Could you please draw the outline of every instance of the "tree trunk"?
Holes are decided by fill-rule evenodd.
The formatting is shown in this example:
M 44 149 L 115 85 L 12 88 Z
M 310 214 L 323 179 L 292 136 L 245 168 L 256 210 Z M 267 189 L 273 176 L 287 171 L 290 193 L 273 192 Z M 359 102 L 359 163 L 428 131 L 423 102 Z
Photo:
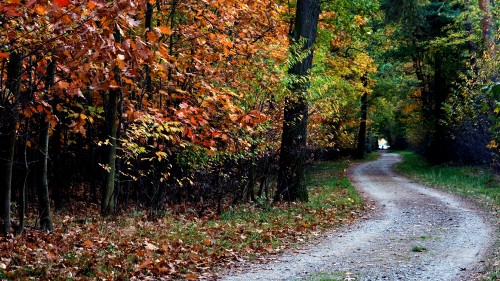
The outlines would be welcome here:
M 22 183 L 20 187 L 21 188 L 19 193 L 18 202 L 18 209 L 19 225 L 15 233 L 19 235 L 23 233 L 25 225 L 26 203 L 26 190 L 28 182 L 29 170 L 28 158 L 27 153 L 27 149 L 26 140 L 21 141 L 23 145 L 23 149 L 24 169 L 25 167 Z
M 47 119 L 47 114 L 43 112 L 40 117 L 39 154 L 38 194 L 39 204 L 40 227 L 44 230 L 53 231 L 53 224 L 51 216 L 48 186 L 48 170 L 50 125 Z M 56 62 L 55 57 L 52 57 L 52 61 L 48 65 L 46 79 L 46 95 L 48 95 L 54 82 L 56 69 Z M 43 97 L 47 101 L 47 96 Z
M 368 101 L 367 97 L 367 93 L 365 92 L 362 97 L 361 100 L 361 118 L 360 122 L 358 135 L 357 142 L 356 158 L 359 159 L 363 159 L 365 155 L 366 147 L 366 143 L 367 117 Z
M 148 100 L 151 100 L 152 96 L 153 89 L 152 88 L 152 78 L 150 73 L 151 71 L 151 67 L 147 64 L 145 64 L 145 92 L 147 95 Z M 145 27 L 147 31 L 152 32 L 152 26 L 153 14 L 154 6 L 148 2 L 146 5 L 146 10 Z M 147 33 L 145 36 L 145 40 L 147 43 Z
M 279 167 L 277 191 L 274 198 L 275 201 L 285 200 L 288 201 L 308 201 L 308 195 L 304 175 L 306 156 L 306 147 L 308 107 L 305 95 L 309 87 L 307 76 L 312 66 L 313 54 L 313 46 L 315 42 L 320 8 L 319 0 L 298 0 L 297 5 L 294 30 L 291 35 L 292 51 L 294 46 L 301 46 L 301 50 L 302 56 L 307 51 L 307 56 L 303 59 L 297 62 L 299 54 L 291 54 L 293 60 L 295 61 L 288 73 L 293 76 L 294 81 L 289 88 L 293 95 L 285 99 L 284 118 Z
M 39 154 L 38 160 L 39 162 L 39 172 L 37 176 L 38 178 L 38 191 L 40 227 L 44 230 L 53 231 L 53 225 L 51 216 L 49 195 L 48 188 L 48 163 L 49 141 L 49 133 L 50 127 L 49 122 L 46 121 L 46 114 L 42 113 L 40 117 Z
M 116 159 L 116 147 L 117 125 L 117 119 L 118 91 L 113 89 L 109 91 L 108 99 L 106 105 L 106 121 L 105 119 L 107 135 L 109 142 L 107 154 L 107 167 L 101 205 L 101 213 L 104 215 L 108 215 L 114 212 L 115 208 L 114 191 L 115 187 Z
M 468 47 L 470 55 L 470 63 L 472 68 L 473 66 L 474 73 L 476 73 L 477 75 L 476 58 L 475 54 L 477 50 L 476 44 L 472 38 L 469 38 L 467 42 Z M 465 9 L 467 13 L 466 15 L 465 24 L 466 33 L 468 37 L 472 37 L 474 32 L 472 24 L 469 18 L 470 8 L 469 0 L 465 0 Z
M 446 77 L 444 77 L 443 68 L 444 63 L 441 58 L 442 54 L 436 54 L 434 69 L 433 97 L 432 118 L 429 125 L 433 127 L 429 149 L 427 157 L 432 163 L 437 164 L 443 163 L 448 159 L 447 152 L 447 129 L 442 122 L 445 118 L 446 114 L 444 110 L 443 105 L 448 97 L 449 87 L 446 82 Z
M 105 184 L 102 195 L 101 208 L 101 213 L 106 216 L 115 212 L 115 195 L 116 165 L 117 150 L 118 108 L 118 99 L 122 90 L 118 88 L 109 90 L 108 98 L 106 104 L 106 116 L 105 120 L 106 130 L 106 135 L 109 141 L 109 144 L 107 154 L 107 172 L 105 178 Z M 114 70 L 114 78 L 117 84 L 121 86 L 120 70 L 116 67 Z M 114 36 L 115 42 L 120 43 L 122 39 L 118 29 L 115 28 Z
M 23 62 L 23 55 L 19 53 L 13 52 L 10 53 L 9 62 L 7 66 L 7 89 L 10 93 L 3 93 L 0 102 L 0 230 L 3 234 L 7 234 L 10 230 L 11 226 L 10 210 L 11 198 L 12 174 L 16 134 L 16 125 L 18 113 L 16 105 L 10 102 L 17 102 L 20 94 L 21 77 Z
M 0 127 L 0 202 L 0 230 L 3 234 L 7 234 L 10 230 L 11 224 L 10 215 L 11 193 L 11 188 L 15 142 L 15 128 L 16 118 L 10 115 L 14 114 L 10 110 L 0 109 L 1 122 Z
M 494 43 L 492 31 L 493 29 L 492 15 L 491 8 L 491 0 L 478 0 L 479 8 L 483 14 L 482 17 L 481 22 L 482 36 L 485 52 L 491 59 L 494 55 Z

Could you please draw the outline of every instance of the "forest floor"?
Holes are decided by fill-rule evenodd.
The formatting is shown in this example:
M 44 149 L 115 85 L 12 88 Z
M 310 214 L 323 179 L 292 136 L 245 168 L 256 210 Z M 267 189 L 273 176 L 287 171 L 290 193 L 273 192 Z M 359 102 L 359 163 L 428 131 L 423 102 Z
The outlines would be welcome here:
M 355 220 L 364 214 L 363 199 L 350 183 L 345 171 L 351 163 L 350 160 L 326 161 L 315 164 L 309 168 L 307 182 L 310 200 L 302 203 L 273 203 L 261 197 L 257 202 L 233 205 L 229 200 L 224 205 L 224 212 L 217 216 L 216 205 L 201 212 L 193 203 L 174 204 L 167 206 L 152 217 L 140 208 L 123 210 L 118 214 L 105 218 L 100 216 L 98 206 L 75 200 L 68 202 L 67 208 L 53 214 L 55 231 L 50 233 L 40 231 L 37 227 L 37 214 L 32 208 L 27 217 L 27 227 L 22 235 L 0 237 L 0 280 L 208 280 L 216 279 L 218 269 L 232 267 L 246 261 L 254 262 L 273 258 L 292 246 L 318 237 L 326 231 Z
M 488 258 L 494 249 L 497 236 L 496 218 L 470 201 L 449 193 L 418 184 L 395 173 L 392 168 L 401 158 L 399 154 L 383 153 L 378 160 L 354 166 L 350 171 L 351 180 L 373 209 L 367 218 L 325 234 L 322 238 L 296 249 L 292 249 L 280 256 L 263 264 L 244 264 L 240 267 L 221 273 L 220 280 L 472 280 L 481 278 Z

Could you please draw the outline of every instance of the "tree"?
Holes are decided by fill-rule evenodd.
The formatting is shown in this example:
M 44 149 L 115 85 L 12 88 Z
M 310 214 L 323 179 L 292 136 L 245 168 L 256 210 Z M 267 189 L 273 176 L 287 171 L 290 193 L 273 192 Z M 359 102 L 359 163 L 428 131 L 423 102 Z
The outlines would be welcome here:
M 275 201 L 285 200 L 288 201 L 308 201 L 308 193 L 305 184 L 304 174 L 306 157 L 307 123 L 308 113 L 308 106 L 305 95 L 309 87 L 308 77 L 308 73 L 312 66 L 313 56 L 313 48 L 316 38 L 317 28 L 320 10 L 319 0 L 298 0 L 297 5 L 294 23 L 294 28 L 291 35 L 292 63 L 289 73 L 292 77 L 293 81 L 289 88 L 292 95 L 286 98 L 285 103 L 283 127 L 280 155 L 278 181 L 277 191 L 275 195 Z M 299 46 L 298 50 L 293 50 Z
M 12 175 L 13 164 L 16 133 L 16 127 L 18 115 L 17 104 L 20 95 L 21 79 L 24 59 L 23 54 L 17 51 L 12 51 L 9 56 L 7 67 L 7 75 L 6 88 L 0 94 L 0 230 L 3 234 L 7 234 L 10 230 L 11 224 L 11 197 Z
M 365 92 L 362 94 L 361 101 L 361 116 L 358 134 L 356 152 L 356 158 L 361 159 L 363 159 L 365 155 L 366 149 L 366 145 L 367 123 L 368 101 L 368 94 L 369 93 Z M 367 84 L 367 77 L 363 75 L 362 80 L 363 84 L 366 88 Z
M 50 124 L 48 120 L 49 116 L 43 111 L 40 115 L 39 151 L 38 154 L 39 167 L 38 182 L 38 192 L 40 223 L 40 227 L 44 230 L 54 231 L 52 230 L 54 229 L 51 215 L 49 194 L 48 179 L 49 140 L 50 134 Z M 46 101 L 54 83 L 56 71 L 56 58 L 53 56 L 47 67 L 46 79 L 45 84 L 46 92 L 43 100 Z
M 492 34 L 493 27 L 491 7 L 492 5 L 490 0 L 479 0 L 478 2 L 479 8 L 482 13 L 481 24 L 482 36 L 484 48 L 485 53 L 492 59 L 494 55 L 494 48 L 495 43 L 493 39 L 493 32 Z

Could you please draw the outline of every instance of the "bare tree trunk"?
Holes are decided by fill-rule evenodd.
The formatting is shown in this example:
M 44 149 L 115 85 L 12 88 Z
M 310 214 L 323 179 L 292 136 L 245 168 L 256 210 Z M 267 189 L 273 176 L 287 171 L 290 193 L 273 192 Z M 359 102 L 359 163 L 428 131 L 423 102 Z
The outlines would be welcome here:
M 0 232 L 6 234 L 10 231 L 11 225 L 10 211 L 11 197 L 12 175 L 16 133 L 16 124 L 18 115 L 16 103 L 20 95 L 21 78 L 23 63 L 23 56 L 21 53 L 13 52 L 10 55 L 7 67 L 7 88 L 8 92 L 1 93 L 0 98 Z
M 365 92 L 362 97 L 361 100 L 361 116 L 357 141 L 356 156 L 356 158 L 361 159 L 363 159 L 365 155 L 366 147 L 367 124 L 367 118 L 368 102 L 367 93 Z
M 102 196 L 101 207 L 101 213 L 106 216 L 115 212 L 115 191 L 116 169 L 117 143 L 117 139 L 118 103 L 121 89 L 110 89 L 108 92 L 108 96 L 106 104 L 106 116 L 105 120 L 106 128 L 106 135 L 109 141 L 109 144 L 107 154 L 107 169 Z M 114 72 L 116 82 L 120 85 L 120 71 L 117 67 Z M 121 36 L 117 29 L 114 33 L 114 38 L 116 42 L 121 42 Z
M 40 227 L 44 230 L 53 231 L 53 224 L 51 215 L 49 194 L 48 187 L 48 170 L 50 125 L 47 119 L 47 114 L 43 112 L 40 117 L 39 154 L 38 194 L 39 204 Z M 46 95 L 50 94 L 51 87 L 54 83 L 56 68 L 56 60 L 53 56 L 52 59 L 48 65 L 46 79 Z M 47 96 L 43 99 L 47 100 Z
M 50 129 L 49 122 L 46 121 L 46 114 L 42 113 L 40 117 L 39 154 L 38 160 L 39 162 L 39 172 L 37 176 L 38 178 L 38 191 L 40 227 L 45 230 L 53 231 L 53 225 L 51 216 L 49 195 L 48 188 L 48 173 L 49 131 Z
M 25 169 L 24 173 L 24 177 L 19 194 L 18 203 L 18 207 L 19 225 L 16 231 L 16 234 L 22 234 L 24 230 L 25 225 L 26 203 L 26 189 L 28 180 L 29 172 L 29 166 L 27 156 L 27 151 L 26 140 L 23 140 L 23 154 Z
M 107 168 L 101 205 L 101 213 L 104 215 L 108 215 L 114 212 L 115 208 L 114 191 L 115 187 L 116 157 L 116 152 L 117 120 L 118 91 L 113 89 L 109 91 L 108 99 L 106 105 L 106 129 L 109 142 L 107 154 Z
M 284 120 L 280 156 L 277 191 L 274 198 L 275 201 L 308 201 L 308 193 L 305 184 L 305 173 L 306 150 L 308 106 L 305 95 L 309 88 L 308 73 L 312 66 L 313 54 L 313 46 L 315 42 L 320 8 L 319 0 L 298 0 L 295 18 L 295 24 L 292 36 L 292 48 L 297 45 L 301 46 L 301 53 L 308 52 L 305 58 L 294 63 L 289 72 L 293 77 L 294 81 L 290 87 L 293 96 L 289 97 L 285 100 Z M 293 60 L 297 60 L 298 54 L 291 54 Z

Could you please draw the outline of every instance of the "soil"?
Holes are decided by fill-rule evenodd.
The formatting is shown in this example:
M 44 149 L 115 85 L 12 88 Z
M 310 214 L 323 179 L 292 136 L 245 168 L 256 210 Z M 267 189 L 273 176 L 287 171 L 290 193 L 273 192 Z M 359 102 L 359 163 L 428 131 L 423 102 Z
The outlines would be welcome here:
M 399 154 L 383 153 L 377 161 L 362 164 L 352 167 L 349 173 L 353 183 L 373 209 L 367 217 L 347 226 L 327 233 L 320 239 L 311 242 L 299 249 L 292 249 L 267 264 L 246 264 L 221 274 L 219 280 L 315 280 L 322 278 L 334 280 L 478 280 L 484 269 L 485 261 L 493 248 L 497 237 L 494 220 L 487 212 L 461 197 L 418 184 L 395 173 L 392 166 L 400 160 Z

